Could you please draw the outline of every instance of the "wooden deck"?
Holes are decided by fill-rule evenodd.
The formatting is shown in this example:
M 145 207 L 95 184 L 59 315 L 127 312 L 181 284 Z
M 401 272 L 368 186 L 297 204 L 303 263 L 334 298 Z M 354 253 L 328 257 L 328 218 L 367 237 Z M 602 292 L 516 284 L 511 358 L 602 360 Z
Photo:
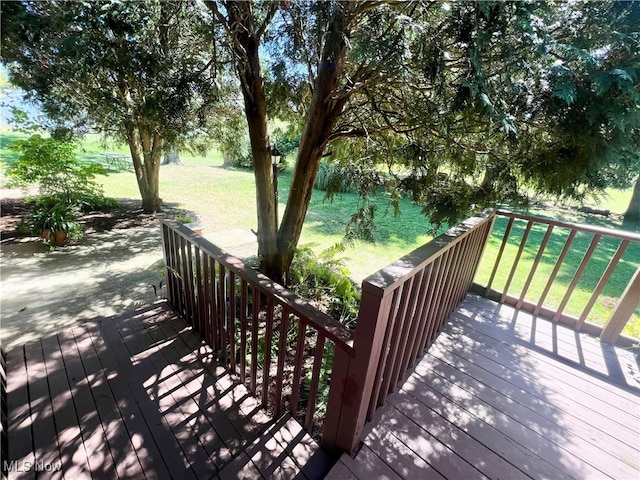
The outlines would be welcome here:
M 386 405 L 377 411 L 373 422 L 366 427 L 364 444 L 354 458 L 344 455 L 328 475 L 327 479 L 470 478 L 514 479 L 519 478 L 597 478 L 640 479 L 640 374 L 638 370 L 638 353 L 601 344 L 595 339 L 564 327 L 473 295 L 468 295 L 450 318 L 433 346 L 406 379 L 399 392 L 389 396 Z
M 287 417 L 276 420 L 269 418 L 252 396 L 212 359 L 211 352 L 165 304 L 159 303 L 124 316 L 86 323 L 60 333 L 14 348 L 7 353 L 9 421 L 9 478 L 106 478 L 188 479 L 193 478 L 322 478 L 329 468 L 329 460 L 295 420 Z

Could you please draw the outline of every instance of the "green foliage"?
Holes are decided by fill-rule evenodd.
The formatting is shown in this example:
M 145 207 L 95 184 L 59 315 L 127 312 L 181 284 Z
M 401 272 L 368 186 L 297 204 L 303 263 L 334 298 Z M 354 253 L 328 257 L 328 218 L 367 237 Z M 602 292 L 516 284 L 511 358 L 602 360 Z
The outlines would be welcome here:
M 322 161 L 319 165 L 318 173 L 315 182 L 315 188 L 319 190 L 327 192 L 327 197 L 331 197 L 334 193 L 343 193 L 353 191 L 345 174 L 344 168 L 334 163 L 326 161 Z
M 80 227 L 78 222 L 79 212 L 77 206 L 57 202 L 55 198 L 49 197 L 42 197 L 36 200 L 33 210 L 27 216 L 28 221 L 35 231 L 48 229 L 52 231 L 61 231 L 68 232 L 77 231 Z
M 79 211 L 78 206 L 62 203 L 54 197 L 41 196 L 37 199 L 31 210 L 23 219 L 22 224 L 25 230 L 37 235 L 41 235 L 45 243 L 49 243 L 52 247 L 56 247 L 56 232 L 63 232 L 68 234 L 69 239 L 73 240 L 82 236 L 83 231 L 81 226 L 78 221 L 79 215 Z
M 304 245 L 297 249 L 290 270 L 290 287 L 295 293 L 308 300 L 348 327 L 353 327 L 357 318 L 361 295 L 357 287 L 349 277 L 350 271 L 344 266 L 344 259 L 336 256 L 344 251 L 344 245 L 337 244 L 316 255 L 313 250 L 313 245 Z
M 178 213 L 174 216 L 175 220 L 183 224 L 186 224 L 195 222 L 195 216 L 185 211 L 183 211 Z
M 83 164 L 79 162 L 75 154 L 75 144 L 68 142 L 34 135 L 26 139 L 17 140 L 10 145 L 10 149 L 21 154 L 19 159 L 8 167 L 6 171 L 11 186 L 26 188 L 34 185 L 38 186 L 40 195 L 46 197 L 46 201 L 76 207 L 86 210 L 114 206 L 115 200 L 105 198 L 102 189 L 96 180 L 96 175 L 106 175 L 104 168 L 98 164 Z

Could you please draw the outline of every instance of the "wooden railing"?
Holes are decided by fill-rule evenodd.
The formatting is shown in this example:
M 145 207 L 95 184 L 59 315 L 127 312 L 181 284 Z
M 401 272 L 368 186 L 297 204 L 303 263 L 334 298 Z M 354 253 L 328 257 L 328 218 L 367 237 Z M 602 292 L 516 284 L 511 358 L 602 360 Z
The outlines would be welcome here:
M 500 246 L 494 261 L 490 276 L 486 284 L 473 286 L 472 290 L 504 303 L 569 325 L 578 331 L 583 331 L 600 336 L 602 340 L 624 344 L 637 343 L 637 339 L 631 339 L 620 335 L 640 301 L 640 234 L 594 226 L 557 221 L 497 210 L 496 215 L 508 219 Z M 591 312 L 614 273 L 618 272 L 625 253 L 628 282 L 625 289 L 617 294 L 620 298 L 604 326 L 587 321 Z M 582 279 L 585 283 L 583 290 L 589 291 L 588 300 L 578 307 L 575 292 Z M 551 308 L 546 304 L 551 292 L 560 289 L 561 293 Z M 504 250 L 509 244 L 518 245 L 517 252 L 506 255 Z M 577 253 L 582 257 L 571 262 L 567 262 L 568 256 Z M 495 287 L 498 275 L 502 271 L 501 288 Z M 573 315 L 565 313 L 568 305 L 578 312 Z M 585 272 L 595 279 L 590 282 L 584 280 Z M 577 264 L 575 270 L 569 267 L 569 263 Z M 525 281 L 516 282 L 519 277 Z M 561 274 L 564 278 L 558 281 Z
M 167 297 L 170 304 L 193 328 L 212 349 L 220 362 L 237 375 L 253 394 L 277 417 L 287 410 L 304 424 L 307 431 L 321 430 L 322 419 L 317 414 L 317 402 L 327 396 L 328 378 L 321 373 L 330 371 L 334 351 L 350 357 L 352 350 L 352 332 L 328 316 L 318 311 L 284 288 L 175 221 L 161 218 L 162 239 L 167 272 Z
M 472 218 L 369 277 L 363 283 L 362 297 L 351 355 L 346 349 L 336 350 L 323 437 L 323 447 L 351 453 L 358 444 L 365 421 L 371 418 L 377 407 L 383 405 L 388 394 L 394 391 L 398 382 L 434 339 L 448 316 L 464 296 L 470 286 L 493 222 L 493 214 L 487 213 Z

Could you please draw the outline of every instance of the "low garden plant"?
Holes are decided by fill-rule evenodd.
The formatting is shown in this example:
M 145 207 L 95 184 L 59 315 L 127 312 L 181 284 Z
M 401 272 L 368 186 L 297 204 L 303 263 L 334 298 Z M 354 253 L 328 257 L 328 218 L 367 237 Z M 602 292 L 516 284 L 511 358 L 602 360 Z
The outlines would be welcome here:
M 8 148 L 20 154 L 18 160 L 10 164 L 6 170 L 6 174 L 9 179 L 8 186 L 26 189 L 35 186 L 38 191 L 37 197 L 28 199 L 32 204 L 31 211 L 23 220 L 23 229 L 39 234 L 53 246 L 63 244 L 82 235 L 82 229 L 78 221 L 80 211 L 89 211 L 113 207 L 117 205 L 116 201 L 105 196 L 101 186 L 96 181 L 96 175 L 106 175 L 104 168 L 97 164 L 86 164 L 79 161 L 75 152 L 76 145 L 72 142 L 39 136 L 33 134 L 30 138 L 15 140 Z M 57 232 L 66 232 L 66 237 L 60 236 Z

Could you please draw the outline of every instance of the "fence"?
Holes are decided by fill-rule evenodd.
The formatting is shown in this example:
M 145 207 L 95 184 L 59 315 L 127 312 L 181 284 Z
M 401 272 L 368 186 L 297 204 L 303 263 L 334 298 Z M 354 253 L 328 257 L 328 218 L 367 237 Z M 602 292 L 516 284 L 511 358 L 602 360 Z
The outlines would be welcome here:
M 167 269 L 167 294 L 169 303 L 182 315 L 214 350 L 218 359 L 240 378 L 268 409 L 278 416 L 286 409 L 302 421 L 307 431 L 320 430 L 323 423 L 322 444 L 328 450 L 351 452 L 359 441 L 364 423 L 385 400 L 414 361 L 432 342 L 448 316 L 468 290 L 493 223 L 493 214 L 483 214 L 472 218 L 369 277 L 363 283 L 363 292 L 357 325 L 354 332 L 313 308 L 278 284 L 257 272 L 175 221 L 161 219 L 164 252 Z M 318 401 L 326 405 L 326 417 L 322 419 L 317 411 Z
M 317 403 L 326 397 L 328 386 L 327 372 L 331 371 L 334 350 L 349 356 L 352 351 L 352 333 L 332 318 L 318 311 L 284 288 L 175 221 L 160 218 L 167 274 L 167 300 L 186 320 L 216 354 L 218 361 L 237 374 L 252 394 L 261 399 L 263 405 L 278 418 L 286 409 L 303 423 L 308 432 L 320 428 L 321 420 L 317 414 Z
M 388 394 L 394 391 L 398 382 L 413 363 L 431 344 L 448 316 L 465 295 L 473 280 L 484 246 L 492 228 L 493 214 L 485 213 L 470 219 L 369 277 L 363 283 L 362 299 L 354 337 L 353 351 L 350 356 L 345 350 L 336 350 L 323 439 L 323 447 L 350 452 L 357 446 L 365 421 L 370 420 L 376 408 L 384 404 Z
M 474 285 L 472 290 L 499 301 L 571 326 L 576 330 L 598 335 L 605 341 L 624 344 L 637 343 L 637 339 L 631 339 L 620 335 L 640 301 L 640 235 L 619 230 L 545 219 L 504 211 L 497 211 L 495 215 L 508 219 L 502 240 L 486 285 Z M 603 326 L 587 321 L 594 307 L 612 278 L 615 271 L 617 279 L 630 278 L 623 291 L 617 293 L 619 300 Z M 589 293 L 583 302 L 576 298 L 576 287 L 582 282 Z M 550 292 L 560 290 L 564 292 L 554 302 L 553 306 L 548 305 Z M 509 245 L 518 244 L 517 251 L 507 254 L 505 248 Z M 500 272 L 509 273 L 498 282 L 497 277 Z M 568 314 L 566 310 L 569 306 L 575 311 L 575 315 Z M 503 282 L 503 286 L 496 289 L 495 284 Z M 623 267 L 627 271 L 626 275 L 620 272 Z M 569 261 L 571 255 L 580 256 Z M 570 264 L 578 265 L 574 271 Z

